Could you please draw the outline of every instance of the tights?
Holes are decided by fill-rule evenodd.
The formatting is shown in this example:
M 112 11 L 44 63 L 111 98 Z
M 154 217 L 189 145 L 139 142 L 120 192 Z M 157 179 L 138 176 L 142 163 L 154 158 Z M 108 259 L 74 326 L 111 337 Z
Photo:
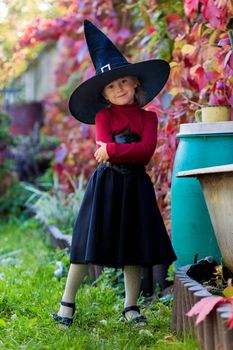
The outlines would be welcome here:
M 128 266 L 128 265 L 124 267 L 125 298 L 124 306 L 126 307 L 130 306 L 137 305 L 137 300 L 140 288 L 141 280 L 141 266 Z M 89 265 L 85 264 L 71 264 L 67 278 L 65 289 L 62 300 L 66 302 L 73 303 L 75 302 L 75 297 L 78 289 L 84 278 L 87 274 Z M 68 307 L 61 305 L 58 315 L 65 317 L 72 317 L 72 309 Z M 134 311 L 130 311 L 126 313 L 126 317 L 128 320 L 138 315 L 138 312 Z
M 78 289 L 83 280 L 83 279 L 87 274 L 89 265 L 85 264 L 71 264 L 69 270 L 66 283 L 65 290 L 63 295 L 62 300 L 66 302 L 73 303 L 75 302 L 75 297 Z M 68 307 L 64 306 L 61 305 L 58 315 L 65 317 L 71 317 L 72 315 L 72 309 Z
M 124 273 L 125 293 L 125 299 L 124 306 L 127 307 L 137 305 L 137 301 L 141 283 L 141 267 L 139 266 L 130 266 L 128 265 L 124 267 Z M 125 315 L 128 321 L 129 320 L 139 315 L 137 311 L 128 311 Z

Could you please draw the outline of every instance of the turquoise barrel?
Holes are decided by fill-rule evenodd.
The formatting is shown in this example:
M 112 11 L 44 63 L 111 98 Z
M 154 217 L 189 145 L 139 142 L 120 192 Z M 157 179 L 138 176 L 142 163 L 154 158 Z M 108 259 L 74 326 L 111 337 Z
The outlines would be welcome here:
M 179 178 L 175 175 L 180 171 L 195 169 L 205 167 L 229 164 L 233 163 L 233 120 L 228 122 L 181 124 L 178 136 L 179 142 L 174 162 L 171 193 L 171 217 L 172 239 L 173 246 L 177 256 L 176 267 L 193 263 L 195 254 L 198 254 L 198 260 L 207 256 L 214 256 L 217 261 L 221 261 L 221 255 L 210 219 L 201 187 L 197 178 Z

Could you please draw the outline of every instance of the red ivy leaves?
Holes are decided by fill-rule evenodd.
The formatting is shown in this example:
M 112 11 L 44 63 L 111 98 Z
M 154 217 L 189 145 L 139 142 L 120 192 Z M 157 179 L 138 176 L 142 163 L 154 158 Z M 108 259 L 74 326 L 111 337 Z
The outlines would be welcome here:
M 190 18 L 194 18 L 196 13 L 197 12 L 200 1 L 201 0 L 185 0 L 184 3 L 184 9 L 186 16 Z
M 189 18 L 194 19 L 200 8 L 200 12 L 206 21 L 210 24 L 212 28 L 223 30 L 226 30 L 227 23 L 233 14 L 233 6 L 231 0 L 184 0 L 184 9 L 185 13 Z
M 27 29 L 24 34 L 20 39 L 19 43 L 21 47 L 26 46 L 32 46 L 36 44 L 40 41 L 57 40 L 60 36 L 67 35 L 73 38 L 73 39 L 77 39 L 80 34 L 79 28 L 81 25 L 82 18 L 78 18 L 75 14 L 70 14 L 65 18 L 57 18 L 48 20 L 43 18 L 36 18 Z
M 226 30 L 226 26 L 229 20 L 230 16 L 230 6 L 233 6 L 226 0 L 202 0 L 203 4 L 202 10 L 202 14 L 205 19 L 213 28 L 222 30 Z M 228 2 L 229 4 L 229 9 L 228 6 Z

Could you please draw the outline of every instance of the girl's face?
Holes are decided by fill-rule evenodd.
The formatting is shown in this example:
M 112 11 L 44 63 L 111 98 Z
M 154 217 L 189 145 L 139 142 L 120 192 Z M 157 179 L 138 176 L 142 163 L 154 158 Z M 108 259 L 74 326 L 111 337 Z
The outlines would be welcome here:
M 120 78 L 113 81 L 107 85 L 104 89 L 102 95 L 103 93 L 104 98 L 113 104 L 119 105 L 134 104 L 135 89 L 139 84 L 138 80 L 136 77 L 130 76 L 125 76 L 127 77 Z

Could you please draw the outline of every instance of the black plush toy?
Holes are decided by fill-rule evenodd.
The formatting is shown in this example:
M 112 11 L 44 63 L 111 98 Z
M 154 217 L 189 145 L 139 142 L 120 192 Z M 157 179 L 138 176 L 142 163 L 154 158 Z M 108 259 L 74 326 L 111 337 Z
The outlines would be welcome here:
M 210 257 L 205 257 L 205 258 L 190 266 L 190 267 L 187 272 L 187 275 L 195 280 L 199 282 L 207 281 L 214 277 L 214 273 L 216 272 L 215 268 L 218 264 L 217 263 L 212 256 L 208 256 Z

